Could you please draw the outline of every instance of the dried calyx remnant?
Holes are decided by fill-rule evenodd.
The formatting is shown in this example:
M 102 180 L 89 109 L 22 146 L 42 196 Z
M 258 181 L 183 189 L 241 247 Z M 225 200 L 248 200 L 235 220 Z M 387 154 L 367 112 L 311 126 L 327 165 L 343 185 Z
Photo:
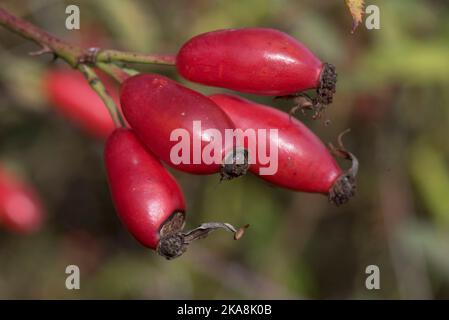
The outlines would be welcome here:
M 294 103 L 294 107 L 291 108 L 290 115 L 293 115 L 296 111 L 301 110 L 304 114 L 306 110 L 312 110 L 313 114 L 313 119 L 320 119 L 324 113 L 327 106 L 332 103 L 334 95 L 336 91 L 337 74 L 334 66 L 328 63 L 324 63 L 320 77 L 319 85 L 316 89 L 316 96 L 312 97 L 305 93 L 299 93 L 291 95 L 275 97 L 282 99 L 293 99 Z
M 233 151 L 228 153 L 224 158 L 224 162 L 221 166 L 220 173 L 220 181 L 225 180 L 231 180 L 246 174 L 249 168 L 249 164 L 248 151 L 243 148 L 234 148 Z
M 176 211 L 168 221 L 163 224 L 160 231 L 160 239 L 156 251 L 157 249 L 158 254 L 170 260 L 180 256 L 186 251 L 191 242 L 207 237 L 210 232 L 221 228 L 234 234 L 234 239 L 237 240 L 243 236 L 245 229 L 249 227 L 249 225 L 245 225 L 244 227 L 237 229 L 233 226 L 231 224 L 218 222 L 213 222 L 203 223 L 198 227 L 189 231 L 183 231 L 185 223 L 185 213 L 181 211 Z
M 333 99 L 333 95 L 335 94 L 336 90 L 337 74 L 334 66 L 328 63 L 324 63 L 322 72 L 320 76 L 320 85 L 316 90 L 317 96 L 314 100 L 314 104 L 321 106 L 323 108 L 327 105 L 332 103 Z
M 331 143 L 329 144 L 330 148 L 334 155 L 351 161 L 352 164 L 350 168 L 342 173 L 336 180 L 329 191 L 329 201 L 333 203 L 338 206 L 348 202 L 350 198 L 354 196 L 356 192 L 356 180 L 355 178 L 358 172 L 359 165 L 358 160 L 351 152 L 347 151 L 343 144 L 342 137 L 351 130 L 347 129 L 339 135 L 338 140 L 338 147 L 334 147 Z

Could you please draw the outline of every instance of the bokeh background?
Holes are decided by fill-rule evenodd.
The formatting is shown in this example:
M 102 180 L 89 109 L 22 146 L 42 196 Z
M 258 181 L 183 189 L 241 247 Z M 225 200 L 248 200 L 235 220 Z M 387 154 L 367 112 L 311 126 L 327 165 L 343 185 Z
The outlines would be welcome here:
M 36 45 L 0 28 L 0 160 L 35 187 L 45 205 L 47 216 L 43 228 L 33 235 L 23 236 L 0 228 L 0 298 L 229 298 L 244 299 L 319 298 L 372 299 L 449 298 L 449 6 L 446 0 L 402 0 L 366 1 L 380 6 L 381 30 L 368 30 L 362 25 L 351 35 L 351 18 L 343 1 L 313 0 L 243 0 L 127 1 L 113 0 L 79 1 L 44 0 L 28 1 L 2 0 L 1 5 L 56 35 L 76 43 L 100 43 L 106 47 L 154 53 L 173 53 L 192 35 L 220 28 L 259 26 L 278 28 L 301 40 L 322 60 L 334 63 L 339 73 L 338 91 L 327 115 L 332 121 L 331 126 L 299 116 L 324 142 L 333 141 L 346 128 L 353 129 L 346 139 L 347 147 L 359 157 L 358 195 L 339 209 L 331 205 L 324 196 L 298 193 L 273 187 L 251 175 L 221 184 L 216 176 L 195 176 L 172 171 L 185 191 L 188 208 L 188 228 L 206 221 L 226 221 L 236 225 L 251 224 L 245 236 L 236 243 L 227 232 L 216 232 L 204 240 L 194 243 L 186 254 L 177 260 L 167 261 L 141 246 L 122 227 L 111 202 L 102 159 L 103 141 L 93 138 L 62 117 L 46 100 L 42 87 L 42 74 L 46 69 L 62 63 L 52 62 L 50 56 L 30 57 L 26 53 L 36 49 Z M 178 77 L 173 67 L 137 66 L 139 70 L 164 73 L 207 95 L 221 90 L 188 83 Z M 65 30 L 65 6 L 76 3 L 81 8 L 81 31 Z M 81 268 L 81 289 L 70 291 L 65 288 L 65 267 L 74 263 Z M 365 289 L 365 267 L 373 264 L 380 267 L 381 290 Z M 269 98 L 245 95 L 254 100 L 288 110 L 290 103 Z

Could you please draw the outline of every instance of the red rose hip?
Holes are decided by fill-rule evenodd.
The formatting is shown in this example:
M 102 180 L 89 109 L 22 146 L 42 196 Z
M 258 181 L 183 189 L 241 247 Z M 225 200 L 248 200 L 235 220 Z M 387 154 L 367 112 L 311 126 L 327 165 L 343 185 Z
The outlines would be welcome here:
M 313 107 L 319 112 L 328 104 L 332 102 L 332 96 L 335 91 L 336 77 L 335 68 L 330 64 L 321 62 L 311 51 L 296 39 L 280 31 L 267 28 L 244 28 L 242 29 L 231 29 L 214 31 L 196 36 L 183 45 L 177 54 L 176 65 L 180 74 L 189 80 L 207 85 L 221 87 L 254 94 L 279 96 L 294 95 L 305 90 L 317 88 L 317 97 L 313 99 Z
M 318 137 L 297 119 L 291 118 L 288 114 L 267 106 L 261 105 L 239 97 L 223 94 L 217 94 L 209 97 L 214 101 L 228 114 L 238 128 L 244 130 L 251 129 L 255 130 L 262 129 L 278 129 L 278 134 L 274 137 L 267 135 L 266 141 L 257 141 L 258 147 L 261 143 L 277 145 L 277 154 L 278 164 L 277 171 L 273 174 L 260 176 L 259 171 L 262 166 L 258 154 L 254 164 L 250 161 L 250 171 L 275 185 L 299 191 L 322 193 L 329 195 L 329 200 L 338 205 L 346 202 L 355 194 L 355 177 L 358 167 L 357 159 L 342 146 L 338 149 L 334 148 L 336 154 L 353 161 L 353 166 L 350 170 L 343 172 Z M 248 147 L 250 155 L 255 153 Z
M 220 172 L 223 179 L 229 179 L 244 174 L 248 168 L 246 164 L 240 165 L 227 160 L 234 150 L 234 144 L 225 142 L 225 129 L 234 129 L 234 125 L 227 115 L 209 98 L 178 83 L 166 77 L 155 74 L 141 74 L 129 78 L 122 84 L 120 98 L 124 115 L 137 136 L 155 155 L 171 166 L 179 170 L 196 174 L 210 174 Z M 202 156 L 210 151 L 210 145 L 217 143 L 218 149 L 217 154 L 213 151 L 209 153 L 218 157 L 218 161 L 209 161 Z M 179 157 L 180 153 L 188 155 L 185 157 Z M 211 135 L 213 130 L 217 135 Z M 222 141 L 216 140 L 218 136 Z
M 16 177 L 2 168 L 0 168 L 0 225 L 12 231 L 25 234 L 35 232 L 41 227 L 43 219 L 43 207 L 38 196 L 34 190 Z
M 159 160 L 144 147 L 131 130 L 122 128 L 115 130 L 107 140 L 104 153 L 104 158 L 112 197 L 119 216 L 123 223 L 132 235 L 143 245 L 157 251 L 161 255 L 169 259 L 177 257 L 185 252 L 189 243 L 196 239 L 204 237 L 211 231 L 218 228 L 224 228 L 229 231 L 238 232 L 231 225 L 220 223 L 206 223 L 191 231 L 182 232 L 185 222 L 185 204 L 183 195 L 176 181 L 162 165 Z
M 115 128 L 114 123 L 108 111 L 100 97 L 97 94 L 89 85 L 87 81 L 79 71 L 67 69 L 54 69 L 47 72 L 43 80 L 44 89 L 51 104 L 62 114 L 78 126 L 95 136 L 102 138 L 106 138 Z M 119 106 L 118 88 L 114 87 L 112 83 L 103 77 L 102 80 L 106 85 L 108 92 L 115 101 L 117 106 Z

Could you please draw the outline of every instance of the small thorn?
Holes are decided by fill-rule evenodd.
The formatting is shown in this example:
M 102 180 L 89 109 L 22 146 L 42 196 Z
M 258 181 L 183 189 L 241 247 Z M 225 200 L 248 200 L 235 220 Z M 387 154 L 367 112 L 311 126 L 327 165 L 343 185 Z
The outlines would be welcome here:
M 36 51 L 30 52 L 29 53 L 30 56 L 37 56 L 49 53 L 54 53 L 53 50 L 52 50 L 47 46 L 43 46 L 41 49 Z

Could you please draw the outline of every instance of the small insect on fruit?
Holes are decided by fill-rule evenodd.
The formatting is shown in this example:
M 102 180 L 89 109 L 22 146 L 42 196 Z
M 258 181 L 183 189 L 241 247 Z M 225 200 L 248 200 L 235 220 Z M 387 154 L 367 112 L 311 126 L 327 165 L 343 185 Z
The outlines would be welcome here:
M 176 65 L 178 72 L 184 77 L 189 80 L 207 85 L 221 87 L 254 94 L 280 96 L 295 98 L 299 108 L 306 108 L 313 109 L 315 113 L 314 117 L 320 117 L 326 106 L 331 103 L 335 89 L 337 77 L 334 66 L 328 63 L 323 63 L 304 45 L 294 38 L 280 31 L 267 28 L 245 28 L 241 29 L 234 29 L 220 30 L 198 35 L 184 44 L 177 54 Z M 316 89 L 317 95 L 314 99 L 299 93 L 312 88 Z
M 228 223 L 205 223 L 190 231 L 183 231 L 185 223 L 185 204 L 183 195 L 176 181 L 162 165 L 159 160 L 144 147 L 131 130 L 122 128 L 115 130 L 107 140 L 104 153 L 104 158 L 112 197 L 119 216 L 123 223 L 132 235 L 143 245 L 157 251 L 161 255 L 169 259 L 175 258 L 183 254 L 191 242 L 197 239 L 203 238 L 215 229 L 222 228 L 240 236 L 241 232 Z
M 196 174 L 207 174 L 220 173 L 223 179 L 230 179 L 245 174 L 248 167 L 247 161 L 245 160 L 246 154 L 243 150 L 237 150 L 232 141 L 220 138 L 226 136 L 225 131 L 229 129 L 234 130 L 234 125 L 227 115 L 209 98 L 178 83 L 166 77 L 155 74 L 141 74 L 129 78 L 122 84 L 120 97 L 124 115 L 135 133 L 148 148 L 159 158 L 171 166 L 179 170 Z M 243 157 L 239 156 L 238 152 L 243 153 Z
M 225 94 L 217 94 L 209 97 L 214 101 L 228 114 L 238 128 L 243 130 L 252 129 L 277 129 L 278 133 L 275 137 L 268 135 L 265 141 L 257 141 L 257 144 L 277 145 L 278 170 L 272 175 L 259 175 L 261 164 L 258 153 L 253 151 L 253 147 L 246 146 L 250 154 L 257 154 L 257 157 L 250 167 L 250 171 L 275 185 L 299 191 L 328 194 L 329 200 L 337 205 L 343 204 L 355 195 L 355 179 L 358 169 L 358 162 L 355 156 L 344 148 L 339 136 L 339 148 L 330 147 L 336 155 L 352 161 L 352 168 L 346 171 L 342 171 L 326 147 L 317 136 L 298 120 L 290 117 L 289 114 L 267 106 L 255 103 L 239 97 Z

